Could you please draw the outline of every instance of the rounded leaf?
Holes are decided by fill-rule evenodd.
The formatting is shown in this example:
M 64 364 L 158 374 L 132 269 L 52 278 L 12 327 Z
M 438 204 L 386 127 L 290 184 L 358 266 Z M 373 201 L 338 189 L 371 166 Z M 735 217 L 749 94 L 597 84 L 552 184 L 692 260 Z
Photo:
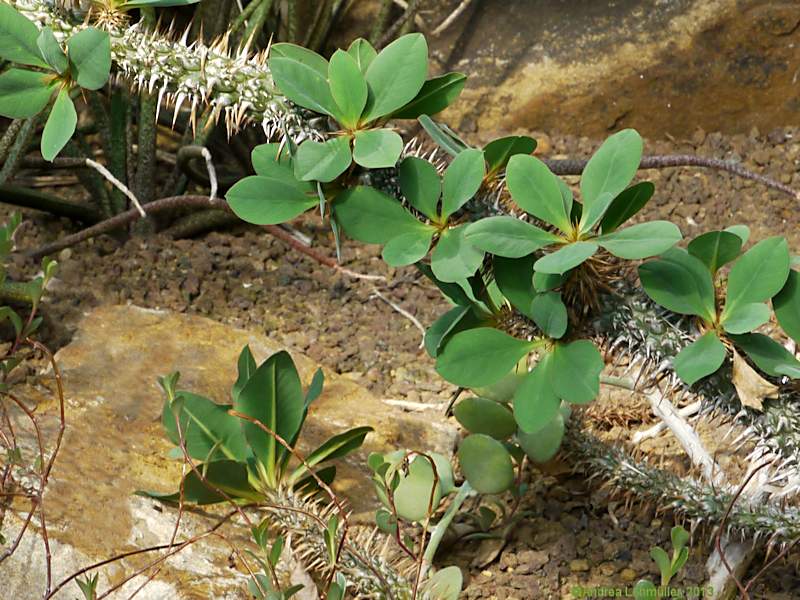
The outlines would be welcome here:
M 533 153 L 536 148 L 537 144 L 536 140 L 527 136 L 507 136 L 489 142 L 484 148 L 484 154 L 490 173 L 494 173 L 506 167 L 511 157 L 518 154 L 529 155 Z
M 643 145 L 640 135 L 634 129 L 625 129 L 609 137 L 592 156 L 583 171 L 581 178 L 580 185 L 583 202 L 586 210 L 604 194 L 609 194 L 613 197 L 617 197 L 629 184 L 637 172 L 641 160 Z
M 719 268 L 736 259 L 740 252 L 743 243 L 741 238 L 735 234 L 727 231 L 715 231 L 700 235 L 688 244 L 688 252 L 703 262 L 713 275 Z
M 401 235 L 420 231 L 421 223 L 395 199 L 373 188 L 366 186 L 357 186 L 340 193 L 334 201 L 333 208 L 337 222 L 341 225 L 347 235 L 356 240 L 366 243 L 384 244 Z
M 767 304 L 758 302 L 753 303 L 743 304 L 738 305 L 731 311 L 726 313 L 722 323 L 726 332 L 733 334 L 741 334 L 751 332 L 769 321 L 771 316 L 771 312 Z
M 699 380 L 715 372 L 722 364 L 728 352 L 714 331 L 709 331 L 692 343 L 681 350 L 674 360 L 674 368 L 677 375 L 688 385 L 692 385 Z
M 515 367 L 518 361 L 532 349 L 532 343 L 517 339 L 497 329 L 486 327 L 481 327 L 461 332 L 453 336 L 440 352 L 436 364 L 436 369 L 439 374 L 452 383 L 465 387 L 488 386 L 501 380 Z
M 463 440 L 458 450 L 458 456 L 462 471 L 469 484 L 478 492 L 484 494 L 494 494 L 501 493 L 510 488 L 514 481 L 514 475 L 513 466 L 510 455 L 502 443 L 486 435 L 480 434 L 472 434 Z
M 454 213 L 476 194 L 480 187 L 485 173 L 485 163 L 482 151 L 470 148 L 462 151 L 456 156 L 444 172 L 442 186 L 442 216 L 446 217 Z
M 454 409 L 454 416 L 462 426 L 471 433 L 481 433 L 499 440 L 505 440 L 516 432 L 516 423 L 513 415 L 504 405 L 489 399 L 478 397 L 470 397 L 459 402 Z
M 780 292 L 773 298 L 772 303 L 778 322 L 783 330 L 788 335 L 796 342 L 800 343 L 800 275 L 797 271 L 791 270 L 788 276 L 786 283 Z
M 382 252 L 382 256 L 384 260 L 389 266 L 396 267 L 406 266 L 414 263 L 422 259 L 427 255 L 435 229 L 426 225 L 420 224 L 419 229 L 405 233 L 390 240 L 385 246 Z
M 27 65 L 48 68 L 47 64 L 42 58 L 37 42 L 39 31 L 36 25 L 7 3 L 3 1 L 0 5 L 0 58 L 10 62 Z
M 47 105 L 53 93 L 54 88 L 47 83 L 45 74 L 38 72 L 12 68 L 0 74 L 0 115 L 14 119 L 31 117 L 42 111 Z
M 441 499 L 441 486 L 435 482 L 433 469 L 428 459 L 422 456 L 416 456 L 411 462 L 407 473 L 400 481 L 394 492 L 394 503 L 398 516 L 405 520 L 413 522 L 424 521 L 427 516 L 435 511 Z
M 67 40 L 68 58 L 77 74 L 76 81 L 81 87 L 91 90 L 99 90 L 108 80 L 111 67 L 111 53 L 110 38 L 108 33 L 91 27 L 81 30 Z
M 414 157 L 407 157 L 399 164 L 398 174 L 401 191 L 410 204 L 430 219 L 437 217 L 439 198 L 441 194 L 441 181 L 435 167 L 428 161 Z
M 561 275 L 576 267 L 595 254 L 599 247 L 597 243 L 585 241 L 580 241 L 564 245 L 554 252 L 548 254 L 537 260 L 534 266 L 535 271 L 543 273 Z
M 468 225 L 465 235 L 467 240 L 473 245 L 484 251 L 498 256 L 510 258 L 521 258 L 543 247 L 561 241 L 558 237 L 535 226 L 510 216 L 503 215 L 485 218 Z
M 609 233 L 613 231 L 641 210 L 647 203 L 653 195 L 655 191 L 655 186 L 650 182 L 645 181 L 636 184 L 626 189 L 616 196 L 611 204 L 606 211 L 601 221 L 601 229 L 604 234 Z
M 311 65 L 294 57 L 273 55 L 268 62 L 273 79 L 281 92 L 294 103 L 316 112 L 333 116 L 338 112 L 338 106 L 332 97 L 327 78 L 327 72 L 321 73 L 318 69 L 318 65 Z
M 376 129 L 355 132 L 353 158 L 358 165 L 373 169 L 394 167 L 403 149 L 403 140 L 397 133 L 389 129 Z
M 631 260 L 645 258 L 658 255 L 664 252 L 681 240 L 682 236 L 679 228 L 673 223 L 666 221 L 652 221 L 631 226 L 597 237 L 597 243 L 614 255 L 621 258 Z
M 58 95 L 49 116 L 42 133 L 41 144 L 41 154 L 47 160 L 51 162 L 69 141 L 75 130 L 77 123 L 77 114 L 73 103 L 66 88 L 63 88 Z
M 368 122 L 389 114 L 402 107 L 415 98 L 425 82 L 428 66 L 428 48 L 424 36 L 418 33 L 403 35 L 385 47 L 371 62 L 366 72 L 366 78 L 369 90 L 369 95 L 363 121 Z
M 471 244 L 464 236 L 467 225 L 460 226 L 448 229 L 442 232 L 431 256 L 431 268 L 435 276 L 443 282 L 454 282 L 463 280 L 473 275 L 482 264 L 485 253 Z
M 414 99 L 391 115 L 392 119 L 415 119 L 422 115 L 435 115 L 449 106 L 460 94 L 466 82 L 466 74 L 452 72 L 426 81 Z
M 525 378 L 514 394 L 514 418 L 522 431 L 530 433 L 537 432 L 548 424 L 559 411 L 561 402 L 554 390 L 552 382 L 553 373 L 552 368 L 552 354 L 545 354 L 536 366 Z
M 708 321 L 714 321 L 716 312 L 714 288 L 710 273 L 701 261 L 684 250 L 677 248 L 671 248 L 658 259 L 641 265 L 638 270 L 641 283 L 647 295 L 657 303 L 671 311 L 681 314 L 690 314 L 699 316 Z
M 347 51 L 355 60 L 362 74 L 365 74 L 369 66 L 377 55 L 377 52 L 373 46 L 364 38 L 358 38 L 350 44 Z
M 524 431 L 518 431 L 516 437 L 518 443 L 529 459 L 538 464 L 544 463 L 550 460 L 557 454 L 564 436 L 565 430 L 565 422 L 562 414 L 559 410 L 554 417 L 546 424 L 534 433 L 527 433 Z
M 728 278 L 725 313 L 731 312 L 739 305 L 765 301 L 777 294 L 783 287 L 788 277 L 790 266 L 790 257 L 786 238 L 775 236 L 761 241 L 742 255 L 732 267 Z
M 564 200 L 558 179 L 542 161 L 537 158 L 528 155 L 518 154 L 510 158 L 506 170 L 506 183 L 513 200 L 524 210 L 530 214 L 556 227 L 565 233 L 570 231 L 572 227 L 569 216 L 566 212 Z
M 294 161 L 295 176 L 300 180 L 309 181 L 331 182 L 344 172 L 350 166 L 352 157 L 350 149 L 350 138 L 342 136 L 322 142 L 318 142 L 311 140 L 304 141 L 298 148 Z
M 338 49 L 333 55 L 328 66 L 328 76 L 330 91 L 337 106 L 338 110 L 335 116 L 341 123 L 348 127 L 356 126 L 366 104 L 368 92 L 366 81 L 355 59 L 350 54 Z
M 567 344 L 557 344 L 553 350 L 551 371 L 553 388 L 558 396 L 564 400 L 573 403 L 585 404 L 593 400 L 599 392 L 599 376 L 604 367 L 604 362 L 602 356 L 597 348 L 590 340 L 578 340 Z
M 226 199 L 233 212 L 244 221 L 259 225 L 267 225 L 283 223 L 292 219 L 318 204 L 318 199 L 309 195 L 297 186 L 287 183 L 283 180 L 259 175 L 247 177 L 234 184 L 226 193 Z

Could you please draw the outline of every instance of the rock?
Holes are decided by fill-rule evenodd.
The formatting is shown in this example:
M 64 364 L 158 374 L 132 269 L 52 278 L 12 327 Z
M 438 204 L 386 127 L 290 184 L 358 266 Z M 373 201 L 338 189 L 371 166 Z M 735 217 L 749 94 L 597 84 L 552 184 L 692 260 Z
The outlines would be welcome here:
M 179 462 L 166 457 L 171 446 L 164 436 L 160 420 L 163 397 L 155 378 L 178 369 L 181 373 L 180 387 L 219 401 L 228 401 L 230 388 L 236 376 L 236 359 L 243 346 L 248 343 L 258 362 L 282 348 L 263 336 L 199 317 L 149 310 L 131 306 L 103 306 L 87 314 L 72 342 L 55 356 L 62 372 L 66 405 L 66 433 L 44 498 L 53 555 L 54 582 L 87 565 L 122 552 L 170 542 L 178 510 L 133 494 L 136 490 L 171 491 L 177 489 L 181 470 Z M 426 415 L 424 419 L 384 404 L 354 382 L 326 370 L 324 393 L 312 404 L 300 448 L 306 452 L 334 434 L 357 425 L 371 425 L 376 431 L 368 436 L 363 449 L 340 463 L 335 488 L 351 502 L 357 521 L 375 508 L 376 501 L 365 463 L 368 452 L 402 448 L 419 448 L 450 455 L 455 439 L 455 429 Z M 247 574 L 225 541 L 210 536 L 173 557 L 136 598 L 160 600 L 164 598 L 242 598 Z M 15 555 L 0 564 L 4 598 L 40 597 L 44 578 L 44 563 L 41 539 L 35 531 L 28 531 Z M 55 431 L 58 405 L 42 386 L 54 384 L 46 374 L 37 385 L 19 392 L 26 401 L 37 403 L 46 435 Z M 196 514 L 184 510 L 177 539 L 181 540 L 208 529 L 220 511 L 213 509 Z M 154 557 L 136 556 L 101 569 L 100 592 Z M 305 386 L 318 367 L 308 357 L 291 351 Z M 236 545 L 248 544 L 249 530 L 241 525 L 226 525 L 222 533 Z M 70 583 L 54 598 L 71 599 L 78 595 L 76 584 Z M 139 577 L 121 588 L 120 597 L 127 597 L 145 580 Z M 12 536 L 14 520 L 9 517 L 2 533 Z
M 623 581 L 627 582 L 631 582 L 637 579 L 637 572 L 630 568 L 626 568 L 621 571 L 620 575 Z
M 587 559 L 575 559 L 569 562 L 570 572 L 585 572 L 589 570 L 589 565 Z

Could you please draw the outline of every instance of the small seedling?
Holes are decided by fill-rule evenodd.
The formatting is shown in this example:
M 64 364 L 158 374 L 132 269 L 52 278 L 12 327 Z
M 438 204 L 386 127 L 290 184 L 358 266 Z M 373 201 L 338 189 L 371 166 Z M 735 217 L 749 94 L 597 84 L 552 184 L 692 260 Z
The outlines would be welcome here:
M 673 577 L 682 569 L 688 559 L 689 549 L 686 545 L 689 540 L 689 534 L 682 526 L 674 526 L 671 531 L 671 539 L 673 550 L 671 559 L 666 551 L 659 547 L 652 547 L 650 554 L 660 570 L 661 578 L 660 587 L 664 588 L 668 586 Z M 634 599 L 639 600 L 647 600 L 659 597 L 657 586 L 648 580 L 641 580 L 634 586 Z

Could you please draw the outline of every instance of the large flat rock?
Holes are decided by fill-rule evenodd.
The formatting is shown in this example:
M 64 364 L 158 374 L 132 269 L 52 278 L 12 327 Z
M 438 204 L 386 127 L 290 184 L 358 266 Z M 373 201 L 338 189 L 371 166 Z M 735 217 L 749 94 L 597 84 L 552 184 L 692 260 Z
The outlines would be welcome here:
M 263 336 L 198 317 L 125 306 L 105 306 L 88 313 L 72 343 L 59 351 L 56 358 L 63 374 L 67 411 L 67 432 L 44 500 L 54 554 L 54 582 L 88 564 L 128 550 L 169 542 L 178 512 L 133 494 L 137 490 L 174 491 L 181 473 L 180 463 L 167 457 L 170 446 L 159 422 L 164 398 L 155 378 L 175 370 L 181 371 L 181 387 L 223 403 L 229 401 L 230 388 L 236 377 L 236 359 L 243 346 L 248 343 L 258 362 L 281 348 Z M 450 454 L 455 440 L 455 430 L 442 419 L 420 418 L 385 404 L 351 380 L 327 371 L 324 392 L 311 408 L 305 431 L 306 449 L 351 426 L 368 425 L 374 427 L 362 450 L 340 464 L 336 487 L 350 502 L 356 514 L 374 509 L 375 498 L 364 463 L 369 452 L 400 448 L 418 448 Z M 241 598 L 245 576 L 225 541 L 211 537 L 175 557 L 138 598 Z M 0 566 L 6 598 L 41 598 L 44 566 L 43 551 L 38 535 L 29 533 L 16 554 Z M 26 391 L 28 401 L 38 402 L 46 432 L 53 433 L 57 403 L 35 386 Z M 102 590 L 145 564 L 144 556 L 103 569 Z M 213 521 L 208 515 L 186 514 L 178 538 L 205 530 Z M 291 352 L 305 386 L 319 366 L 306 356 Z M 243 527 L 228 527 L 226 536 L 242 542 L 249 536 Z M 79 589 L 71 583 L 58 598 L 75 598 Z M 140 578 L 121 589 L 129 595 L 144 579 Z M 11 518 L 6 535 L 14 530 Z

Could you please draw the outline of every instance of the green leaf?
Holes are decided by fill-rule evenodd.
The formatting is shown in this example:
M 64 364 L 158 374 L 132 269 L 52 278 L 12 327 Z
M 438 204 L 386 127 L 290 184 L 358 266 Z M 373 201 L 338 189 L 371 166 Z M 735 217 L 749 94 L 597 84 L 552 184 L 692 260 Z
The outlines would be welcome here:
M 275 55 L 275 47 L 272 48 L 272 56 L 268 62 L 271 73 L 276 84 L 281 92 L 295 104 L 316 112 L 333 116 L 338 112 L 338 107 L 331 93 L 327 77 L 327 62 L 325 62 L 325 72 L 320 72 L 320 63 L 314 59 L 298 59 L 298 56 L 289 56 Z
M 749 333 L 742 335 L 734 335 L 730 336 L 735 345 L 742 349 L 752 360 L 758 368 L 769 375 L 776 377 L 786 375 L 795 379 L 800 378 L 800 362 L 787 350 L 780 344 L 769 337 L 759 333 Z
M 428 48 L 424 36 L 418 33 L 403 35 L 385 47 L 370 64 L 366 72 L 366 78 L 369 89 L 369 95 L 363 121 L 368 122 L 389 114 L 402 107 L 415 98 L 425 82 L 427 74 Z
M 484 251 L 498 256 L 510 258 L 520 258 L 548 245 L 559 242 L 560 238 L 535 226 L 510 216 L 503 215 L 485 218 L 468 225 L 465 234 L 468 241 L 476 247 Z
M 727 350 L 714 331 L 709 331 L 689 345 L 683 348 L 674 359 L 674 368 L 677 375 L 689 386 L 719 369 L 727 355 Z
M 326 461 L 332 460 L 343 457 L 358 449 L 362 444 L 367 434 L 373 431 L 373 427 L 363 426 L 351 429 L 328 439 L 305 458 L 305 463 L 297 467 L 290 477 L 290 483 L 296 482 L 302 476 L 308 473 L 308 468 Z
M 652 221 L 631 226 L 601 236 L 595 241 L 613 255 L 628 260 L 645 258 L 658 255 L 664 252 L 681 240 L 681 232 L 675 224 L 667 221 Z
M 350 147 L 350 138 L 346 136 L 341 136 L 322 142 L 318 142 L 311 140 L 304 141 L 298 148 L 294 163 L 295 176 L 304 181 L 313 180 L 323 182 L 332 182 L 350 166 L 352 158 Z
M 559 410 L 552 420 L 534 433 L 527 433 L 521 430 L 517 432 L 516 437 L 518 443 L 527 456 L 535 463 L 539 464 L 544 463 L 550 460 L 557 454 L 564 436 L 565 428 L 564 416 Z
M 471 244 L 464 236 L 467 225 L 461 225 L 457 227 L 448 229 L 442 232 L 431 256 L 431 268 L 437 278 L 445 282 L 456 282 L 472 276 L 482 264 L 485 253 Z
M 405 233 L 397 237 L 390 240 L 385 246 L 382 252 L 382 256 L 384 260 L 389 266 L 396 267 L 406 266 L 414 263 L 425 257 L 428 253 L 435 230 L 435 228 L 426 225 L 420 224 L 419 229 Z
M 771 312 L 767 304 L 756 302 L 736 306 L 734 310 L 725 314 L 722 323 L 726 332 L 733 334 L 741 334 L 750 332 L 768 322 L 771 316 Z
M 556 344 L 552 354 L 552 385 L 557 395 L 564 400 L 573 403 L 585 404 L 594 399 L 599 391 L 599 377 L 604 365 L 602 356 L 597 348 L 590 340 L 578 340 L 567 344 Z
M 441 347 L 445 342 L 449 334 L 453 333 L 460 323 L 471 310 L 468 306 L 457 305 L 439 317 L 426 331 L 424 338 L 424 344 L 427 354 L 433 358 L 437 356 Z
M 248 480 L 247 466 L 243 463 L 230 460 L 215 460 L 197 466 L 206 482 L 200 478 L 194 470 L 187 472 L 183 482 L 183 491 L 184 501 L 200 505 L 206 505 L 228 501 L 225 497 L 213 488 L 219 489 L 230 497 L 244 499 L 252 501 L 263 501 L 263 496 L 251 487 Z M 136 494 L 165 502 L 178 503 L 180 499 L 180 492 L 165 494 L 144 491 L 140 491 Z
M 328 68 L 328 77 L 331 94 L 339 110 L 335 113 L 337 120 L 347 127 L 353 128 L 357 125 L 366 104 L 368 92 L 366 81 L 355 59 L 350 54 L 338 49 L 331 58 Z
M 606 212 L 613 202 L 614 198 L 610 193 L 602 193 L 590 206 L 582 205 L 581 215 L 578 227 L 579 231 L 583 233 L 589 233 L 599 223 Z
M 77 123 L 77 114 L 73 103 L 66 88 L 62 88 L 57 97 L 43 130 L 41 141 L 41 152 L 45 160 L 52 161 L 68 142 L 74 133 Z
M 289 43 L 279 43 L 270 45 L 270 58 L 284 58 L 289 59 L 307 66 L 315 71 L 324 78 L 327 78 L 329 70 L 329 64 L 327 60 L 317 53 L 305 47 Z
M 535 258 L 532 254 L 519 259 L 511 259 L 495 256 L 493 260 L 493 270 L 495 281 L 504 297 L 523 314 L 532 319 L 533 315 L 532 305 L 536 292 L 533 283 L 533 265 Z
M 299 377 L 293 361 L 287 352 L 282 351 L 272 355 L 258 367 L 241 391 L 235 406 L 238 411 L 253 418 L 286 440 L 293 440 L 301 427 L 305 413 L 304 397 Z M 259 462 L 269 476 L 275 477 L 278 464 L 286 454 L 285 448 L 277 442 L 275 438 L 253 422 L 242 420 L 241 425 L 250 446 Z
M 385 244 L 392 239 L 404 234 L 418 231 L 424 226 L 395 199 L 373 188 L 365 186 L 355 186 L 338 195 L 333 206 L 337 221 L 341 224 L 347 235 L 356 240 L 366 243 Z
M 447 217 L 455 212 L 478 192 L 485 174 L 485 163 L 482 151 L 475 149 L 465 149 L 458 154 L 444 172 L 442 184 L 442 216 Z
M 0 58 L 10 62 L 47 68 L 47 64 L 42 58 L 37 42 L 39 31 L 35 24 L 29 20 L 7 3 L 3 2 L 0 6 Z
M 514 417 L 521 430 L 530 433 L 537 432 L 546 426 L 558 413 L 561 402 L 553 388 L 552 380 L 553 374 L 553 355 L 549 353 L 543 356 L 535 367 L 523 380 L 517 389 L 513 397 Z
M 586 210 L 590 209 L 604 194 L 610 194 L 614 199 L 627 187 L 635 175 L 641 160 L 643 145 L 642 139 L 634 129 L 625 129 L 611 136 L 605 141 L 590 159 L 581 176 L 580 186 L 583 203 Z
M 64 74 L 69 66 L 69 62 L 65 53 L 60 44 L 55 37 L 52 30 L 48 27 L 46 27 L 41 30 L 37 39 L 37 45 L 46 62 L 59 74 Z
M 231 395 L 234 403 L 236 403 L 239 394 L 249 379 L 258 367 L 248 345 L 247 344 L 242 350 L 237 361 L 237 368 L 238 374 L 237 379 L 233 386 Z
M 531 308 L 532 318 L 545 335 L 554 339 L 558 339 L 562 337 L 566 331 L 568 323 L 567 309 L 561 299 L 561 295 L 556 292 L 546 292 L 537 294 L 533 300 Z
M 240 420 L 228 414 L 231 405 L 217 404 L 207 398 L 180 390 L 173 402 L 165 401 L 162 413 L 162 424 L 169 440 L 176 446 L 180 446 L 180 437 L 183 436 L 188 454 L 195 460 L 202 461 L 228 459 L 244 463 L 251 454 L 241 429 Z M 178 428 L 180 422 L 180 435 Z
M 80 87 L 91 90 L 99 90 L 108 80 L 111 67 L 111 59 L 110 38 L 108 33 L 91 27 L 81 30 L 67 40 L 68 57 L 76 74 L 77 83 Z
M 597 251 L 599 247 L 597 243 L 585 241 L 580 241 L 567 244 L 557 250 L 538 259 L 534 265 L 534 269 L 538 272 L 553 274 L 563 274 L 579 265 L 592 256 Z
M 797 271 L 791 270 L 784 286 L 781 290 L 772 300 L 773 307 L 779 324 L 786 334 L 800 344 L 800 275 Z
M 463 579 L 461 571 L 458 566 L 451 566 L 438 570 L 424 582 L 421 589 L 423 593 L 421 597 L 433 600 L 458 600 L 463 586 Z
M 732 233 L 741 239 L 742 245 L 746 244 L 749 239 L 750 234 L 750 230 L 748 226 L 744 225 L 732 225 L 734 226 L 727 227 L 724 231 Z
M 741 237 L 727 231 L 715 231 L 700 235 L 688 244 L 688 252 L 703 262 L 708 268 L 712 275 L 716 273 L 719 268 L 732 261 L 739 255 L 742 245 Z
M 566 233 L 571 231 L 572 226 L 566 211 L 561 189 L 558 179 L 542 161 L 530 155 L 517 154 L 511 157 L 506 168 L 506 183 L 513 200 L 526 212 L 556 227 Z
M 499 440 L 504 440 L 510 437 L 516 430 L 516 423 L 513 415 L 504 405 L 489 399 L 478 397 L 471 397 L 463 400 L 457 404 L 454 410 L 454 416 L 462 426 L 471 433 L 481 433 Z
M 234 184 L 226 193 L 226 199 L 233 212 L 244 221 L 259 225 L 266 225 L 282 223 L 293 219 L 318 204 L 317 198 L 309 195 L 303 191 L 300 185 L 287 183 L 283 180 L 258 175 L 243 178 Z
M 373 129 L 373 130 L 356 131 L 353 153 L 353 158 L 357 164 L 366 168 L 374 169 L 395 167 L 403 148 L 403 140 L 397 133 L 389 129 Z
M 604 234 L 610 233 L 640 211 L 647 203 L 653 195 L 656 187 L 650 182 L 645 181 L 636 184 L 624 190 L 616 196 L 611 204 L 606 211 L 601 221 L 601 229 Z
M 362 74 L 366 73 L 369 66 L 377 55 L 377 52 L 373 46 L 364 38 L 358 38 L 350 44 L 347 51 L 355 60 Z
M 537 145 L 536 140 L 527 136 L 507 136 L 488 143 L 484 148 L 484 156 L 488 166 L 488 170 L 491 175 L 506 167 L 511 157 L 518 154 L 525 155 L 529 155 L 533 153 Z
M 500 380 L 515 367 L 518 361 L 532 350 L 533 346 L 531 342 L 516 339 L 501 331 L 488 327 L 481 327 L 457 333 L 452 337 L 439 354 L 436 365 L 437 372 L 448 381 L 457 385 L 470 388 L 490 385 Z
M 48 104 L 54 88 L 47 83 L 46 75 L 38 72 L 12 68 L 0 74 L 0 115 L 14 119 L 31 117 L 42 111 Z
M 671 248 L 658 259 L 641 265 L 638 270 L 641 283 L 647 295 L 657 303 L 671 311 L 681 314 L 690 314 L 699 316 L 710 322 L 715 321 L 715 292 L 709 271 L 701 261 L 684 250 L 677 248 Z
M 775 236 L 761 241 L 742 255 L 732 267 L 728 278 L 726 301 L 723 317 L 735 310 L 739 305 L 765 301 L 778 293 L 784 285 L 788 277 L 790 258 L 786 238 Z
M 533 281 L 534 289 L 538 292 L 543 292 L 552 290 L 562 285 L 568 276 L 564 274 L 551 274 L 538 272 L 534 272 Z
M 466 75 L 456 72 L 452 72 L 426 81 L 414 99 L 407 104 L 391 114 L 392 119 L 415 119 L 422 115 L 435 115 L 449 106 L 460 94 L 466 82 Z
M 427 115 L 421 115 L 417 120 L 423 128 L 429 135 L 433 141 L 447 152 L 454 157 L 467 148 L 469 147 L 458 138 L 443 124 L 436 123 Z
M 671 561 L 666 551 L 659 547 L 653 547 L 650 552 L 651 557 L 657 565 L 662 577 L 662 582 L 666 579 L 668 579 L 671 574 Z
M 458 456 L 462 471 L 471 486 L 481 494 L 497 494 L 505 491 L 514 483 L 514 473 L 511 458 L 502 443 L 486 435 L 480 434 L 472 434 L 465 438 L 461 443 L 458 450 Z
M 398 174 L 401 191 L 410 204 L 430 219 L 436 218 L 438 214 L 438 203 L 441 192 L 441 182 L 435 167 L 428 161 L 414 157 L 407 157 L 399 164 Z
M 429 514 L 429 506 L 431 512 L 436 510 L 441 499 L 442 494 L 440 485 L 435 482 L 433 467 L 427 458 L 422 456 L 417 456 L 411 462 L 406 476 L 402 477 L 394 493 L 394 502 L 398 516 L 405 520 L 413 522 L 424 521 Z
M 647 580 L 641 580 L 636 583 L 633 590 L 634 600 L 650 600 L 658 597 L 658 588 L 651 582 Z
M 312 380 L 306 392 L 304 402 L 306 409 L 322 394 L 325 378 L 322 368 L 318 368 L 313 375 Z
M 672 545 L 674 550 L 679 551 L 683 549 L 689 541 L 690 535 L 686 530 L 686 529 L 679 525 L 675 525 L 671 530 L 671 539 Z

